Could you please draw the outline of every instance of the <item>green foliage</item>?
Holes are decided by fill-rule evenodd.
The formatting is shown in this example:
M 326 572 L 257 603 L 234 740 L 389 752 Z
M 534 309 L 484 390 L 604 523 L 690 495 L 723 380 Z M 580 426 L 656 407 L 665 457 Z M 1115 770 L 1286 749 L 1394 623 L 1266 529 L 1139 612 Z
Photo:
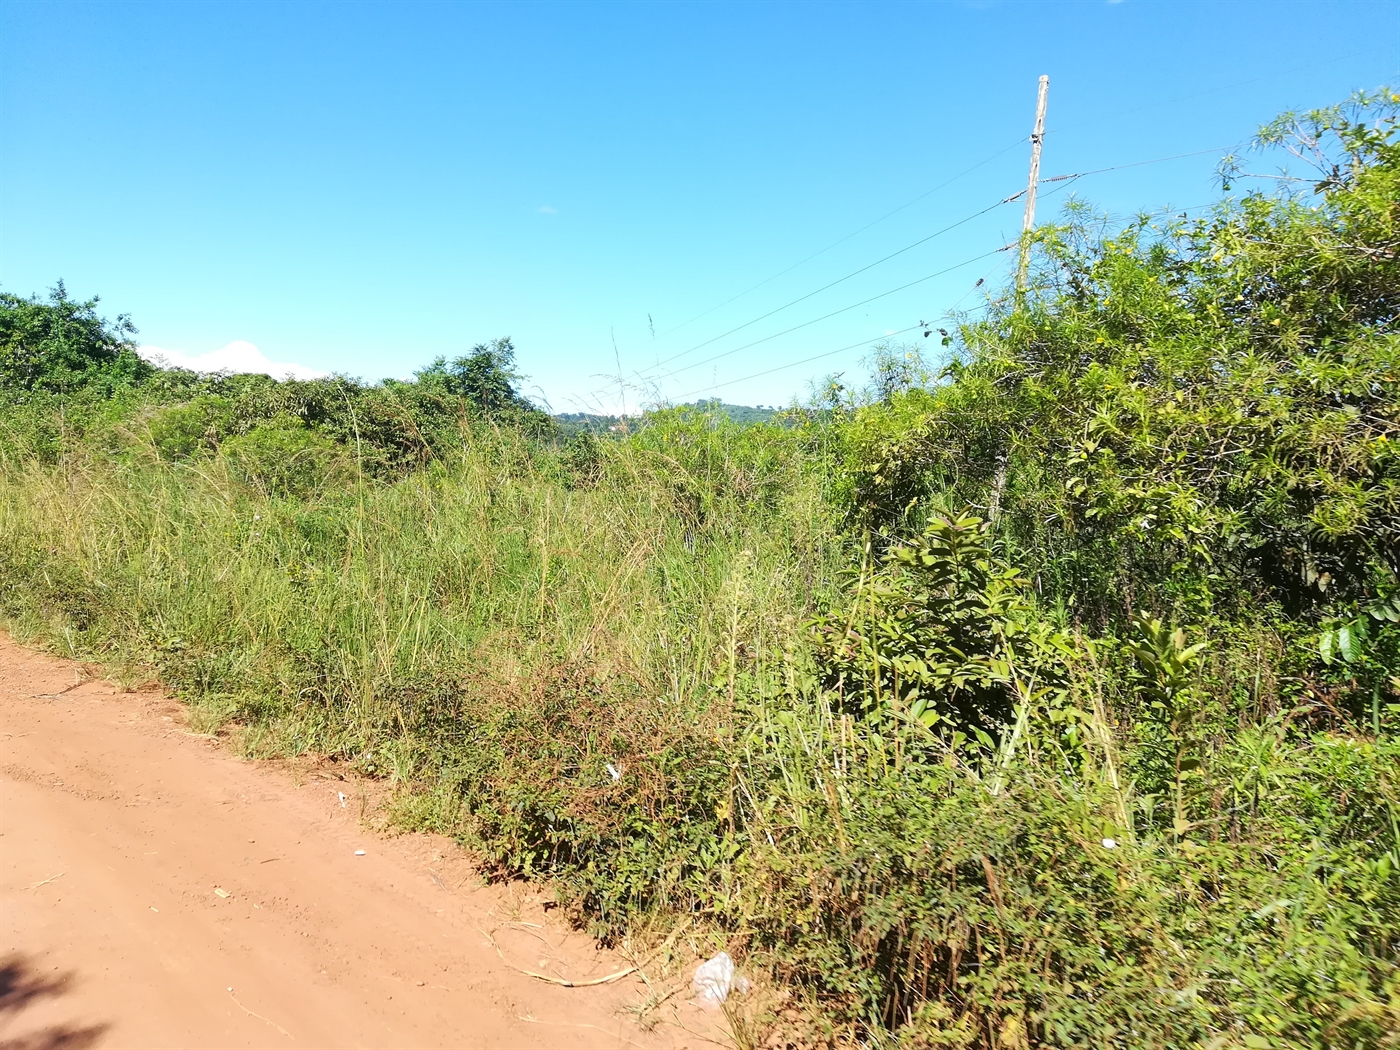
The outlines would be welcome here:
M 1319 643 L 1319 654 L 1323 662 L 1330 665 L 1334 659 L 1339 658 L 1349 664 L 1357 663 L 1366 652 L 1366 644 L 1372 632 L 1373 623 L 1379 625 L 1400 623 L 1400 589 L 1388 596 L 1373 601 L 1351 620 L 1332 621 L 1321 633 Z
M 523 377 L 515 368 L 515 349 L 509 337 L 475 345 L 470 355 L 455 358 L 450 362 L 444 357 L 436 358 L 427 368 L 416 373 L 420 385 L 463 400 L 481 415 L 489 418 L 507 416 L 520 420 L 528 420 L 538 426 L 544 426 L 542 414 L 517 391 Z
M 723 416 L 684 406 L 652 412 L 629 438 L 636 447 L 649 453 L 656 469 L 665 475 L 678 510 L 696 527 L 704 525 L 729 506 L 771 508 L 781 504 L 785 486 L 791 479 L 790 468 L 801 439 L 776 424 L 740 425 Z
M 610 939 L 627 926 L 628 917 L 659 906 L 690 912 L 711 871 L 725 859 L 714 806 L 728 767 L 719 744 L 694 712 L 645 700 L 629 684 L 602 680 L 586 668 L 545 667 L 507 701 L 469 697 L 460 711 L 474 738 L 453 749 L 438 774 L 438 783 L 471 818 L 474 831 L 501 872 L 554 877 L 560 890 L 587 917 L 597 935 Z
M 723 416 L 732 422 L 740 426 L 772 422 L 778 413 L 776 409 L 759 406 L 747 406 L 730 404 L 713 397 L 713 399 L 696 401 L 692 407 L 699 411 Z
M 219 450 L 235 477 L 272 497 L 309 497 L 324 489 L 334 486 L 351 474 L 343 448 L 325 436 L 308 428 L 293 416 L 279 416 L 223 442 Z
M 552 416 L 562 435 L 571 438 L 580 433 L 587 433 L 596 436 L 625 431 L 628 425 L 623 417 L 583 412 L 565 412 Z
M 592 432 L 584 430 L 575 433 L 562 450 L 560 459 L 571 485 L 586 487 L 597 483 L 601 479 L 603 468 L 603 444 Z
M 1321 198 L 1252 195 L 1201 220 L 1146 217 L 1113 234 L 1098 236 L 1082 211 L 1040 234 L 1043 254 L 1032 295 L 996 302 L 989 318 L 960 329 L 961 356 L 934 390 L 909 392 L 862 410 L 851 428 L 847 468 L 856 502 L 875 525 L 897 524 L 911 505 L 947 494 L 1000 511 L 999 535 L 1050 597 L 1078 603 L 1079 615 L 1098 625 L 1125 622 L 1136 608 L 1197 619 L 1216 610 L 1232 616 L 1261 603 L 1296 614 L 1369 593 L 1400 570 L 1400 458 L 1396 457 L 1400 340 L 1393 325 L 1400 288 L 1400 212 L 1393 189 L 1400 168 L 1394 103 L 1385 98 L 1314 118 L 1310 143 L 1335 149 L 1339 174 L 1323 181 Z
M 1135 694 L 1139 743 L 1133 765 L 1139 797 L 1154 807 L 1158 796 L 1168 790 L 1173 803 L 1170 826 L 1177 835 L 1190 828 L 1187 812 L 1187 783 L 1192 772 L 1200 768 L 1205 725 L 1211 710 L 1210 700 L 1201 687 L 1202 662 L 1200 658 L 1208 643 L 1204 641 L 1188 644 L 1185 630 L 1166 627 L 1160 621 L 1139 613 L 1133 624 L 1135 636 L 1123 646 L 1132 663 L 1127 679 Z
M 896 395 L 924 387 L 934 378 L 918 347 L 912 344 L 895 345 L 882 343 L 875 347 L 867 360 L 871 373 L 871 398 L 878 402 L 888 404 Z M 944 346 L 948 345 L 951 338 L 944 334 Z
M 1400 886 L 1395 877 L 1398 749 L 1324 737 L 1290 743 L 1276 723 L 1224 742 L 1211 760 L 1211 790 L 1194 797 L 1189 830 L 1157 834 L 1141 823 L 1125 829 L 1102 749 L 1075 774 L 1064 773 L 1052 740 L 1037 733 L 1038 759 L 1019 762 L 1003 790 L 993 796 L 975 764 L 912 756 L 896 772 L 882 742 L 846 727 L 771 736 L 764 752 L 787 766 L 788 790 L 765 824 L 775 844 L 760 839 L 744 863 L 745 921 L 751 950 L 774 955 L 780 974 L 845 1009 L 863 1010 L 866 1031 L 898 1029 L 905 1045 L 921 1047 L 1019 1047 L 1380 1046 L 1395 1033 L 1400 999 L 1393 963 L 1400 941 Z
M 0 292 L 0 398 L 11 400 L 39 394 L 67 394 L 89 385 L 107 390 L 137 382 L 150 374 L 153 369 L 138 357 L 130 337 L 137 331 L 125 315 L 112 324 L 96 314 L 97 298 L 82 302 L 70 299 L 62 282 L 58 283 L 45 303 L 37 297 L 26 299 Z
M 847 605 L 819 619 L 817 659 L 824 671 L 823 686 L 839 696 L 841 706 L 878 718 L 910 718 L 928 729 L 943 723 L 990 741 L 989 733 L 1010 720 L 1021 689 L 1057 685 L 1064 679 L 1053 654 L 1066 648 L 1066 639 L 1038 623 L 1019 571 L 994 560 L 988 541 L 988 525 L 974 515 L 934 517 L 913 542 L 892 547 L 878 570 L 862 573 Z
M 159 410 L 148 419 L 147 426 L 152 445 L 162 457 L 172 460 L 188 460 L 199 454 L 214 451 L 223 437 L 233 430 L 232 408 L 226 399 L 204 394 L 188 402 L 176 404 Z

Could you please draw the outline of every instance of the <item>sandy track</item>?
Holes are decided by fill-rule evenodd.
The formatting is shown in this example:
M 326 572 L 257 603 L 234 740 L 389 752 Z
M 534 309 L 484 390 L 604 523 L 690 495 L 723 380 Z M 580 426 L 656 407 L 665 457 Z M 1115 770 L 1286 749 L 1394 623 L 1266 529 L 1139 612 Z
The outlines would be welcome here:
M 120 694 L 105 681 L 82 681 L 76 665 L 23 650 L 0 636 L 0 1008 L 0 1047 L 28 1050 L 88 1047 L 666 1047 L 714 1045 L 669 1024 L 643 1034 L 623 1010 L 643 996 L 635 977 L 597 988 L 565 989 L 521 975 L 517 965 L 577 979 L 609 974 L 627 965 L 545 914 L 538 897 L 478 884 L 465 857 L 447 841 L 426 836 L 379 838 L 361 827 L 354 784 L 249 764 L 185 730 L 180 704 L 155 693 Z

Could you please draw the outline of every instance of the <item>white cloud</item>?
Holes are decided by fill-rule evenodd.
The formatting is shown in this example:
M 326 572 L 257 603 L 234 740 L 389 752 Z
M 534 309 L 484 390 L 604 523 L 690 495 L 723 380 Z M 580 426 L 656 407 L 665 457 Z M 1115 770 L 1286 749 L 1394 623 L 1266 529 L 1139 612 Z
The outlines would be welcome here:
M 542 205 L 537 210 L 538 214 L 550 215 L 557 214 L 557 209 L 548 205 Z
M 270 361 L 255 345 L 238 339 L 219 349 L 202 354 L 192 355 L 150 346 L 143 346 L 138 349 L 140 356 L 154 364 L 187 369 L 198 372 L 262 373 L 279 379 L 288 377 L 305 380 L 323 377 L 327 374 L 296 363 Z

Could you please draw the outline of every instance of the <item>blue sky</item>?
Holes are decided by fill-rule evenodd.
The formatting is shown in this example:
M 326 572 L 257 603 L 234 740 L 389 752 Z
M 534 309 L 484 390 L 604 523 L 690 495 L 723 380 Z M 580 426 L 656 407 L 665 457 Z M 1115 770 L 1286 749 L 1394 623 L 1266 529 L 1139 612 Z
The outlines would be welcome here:
M 179 356 L 259 352 L 270 360 L 365 377 L 406 376 L 435 356 L 510 334 L 533 392 L 561 411 L 715 394 L 739 403 L 782 403 L 826 371 L 856 375 L 872 339 L 978 303 L 975 280 L 1003 280 L 1011 253 L 987 256 L 1018 232 L 1021 204 L 1004 205 L 783 310 L 777 308 L 993 204 L 1024 186 L 1037 76 L 1051 75 L 1043 176 L 1083 171 L 1239 144 L 1279 110 L 1337 102 L 1353 89 L 1395 82 L 1400 64 L 1400 2 L 1183 2 L 748 4 L 27 3 L 7 0 L 0 17 L 0 289 L 41 293 L 61 277 L 76 296 L 101 295 L 106 313 L 131 313 L 143 344 Z M 1120 217 L 1155 206 L 1194 207 L 1214 200 L 1214 153 L 1087 176 L 1070 191 Z M 1043 189 L 1040 217 L 1052 218 L 1068 193 L 1057 183 Z

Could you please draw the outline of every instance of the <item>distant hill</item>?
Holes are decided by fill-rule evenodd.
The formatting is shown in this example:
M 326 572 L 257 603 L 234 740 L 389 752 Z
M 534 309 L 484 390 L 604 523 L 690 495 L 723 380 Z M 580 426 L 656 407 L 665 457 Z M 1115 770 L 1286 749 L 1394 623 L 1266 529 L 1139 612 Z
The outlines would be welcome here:
M 552 416 L 562 433 L 568 435 L 584 432 L 599 434 L 607 433 L 622 426 L 623 420 L 617 416 L 578 412 L 557 413 Z
M 630 417 L 625 420 L 620 416 L 577 412 L 555 414 L 553 418 L 565 434 L 589 432 L 598 434 L 612 432 L 622 429 L 624 425 L 634 429 L 641 420 Z M 770 421 L 781 410 L 775 407 L 735 405 L 712 399 L 702 400 L 675 407 L 685 407 L 727 416 L 732 422 L 741 425 L 751 425 Z
M 726 415 L 732 421 L 739 424 L 750 424 L 767 422 L 781 410 L 775 407 L 733 405 L 714 399 L 706 401 L 702 400 L 694 402 L 692 407 L 705 411 Z

